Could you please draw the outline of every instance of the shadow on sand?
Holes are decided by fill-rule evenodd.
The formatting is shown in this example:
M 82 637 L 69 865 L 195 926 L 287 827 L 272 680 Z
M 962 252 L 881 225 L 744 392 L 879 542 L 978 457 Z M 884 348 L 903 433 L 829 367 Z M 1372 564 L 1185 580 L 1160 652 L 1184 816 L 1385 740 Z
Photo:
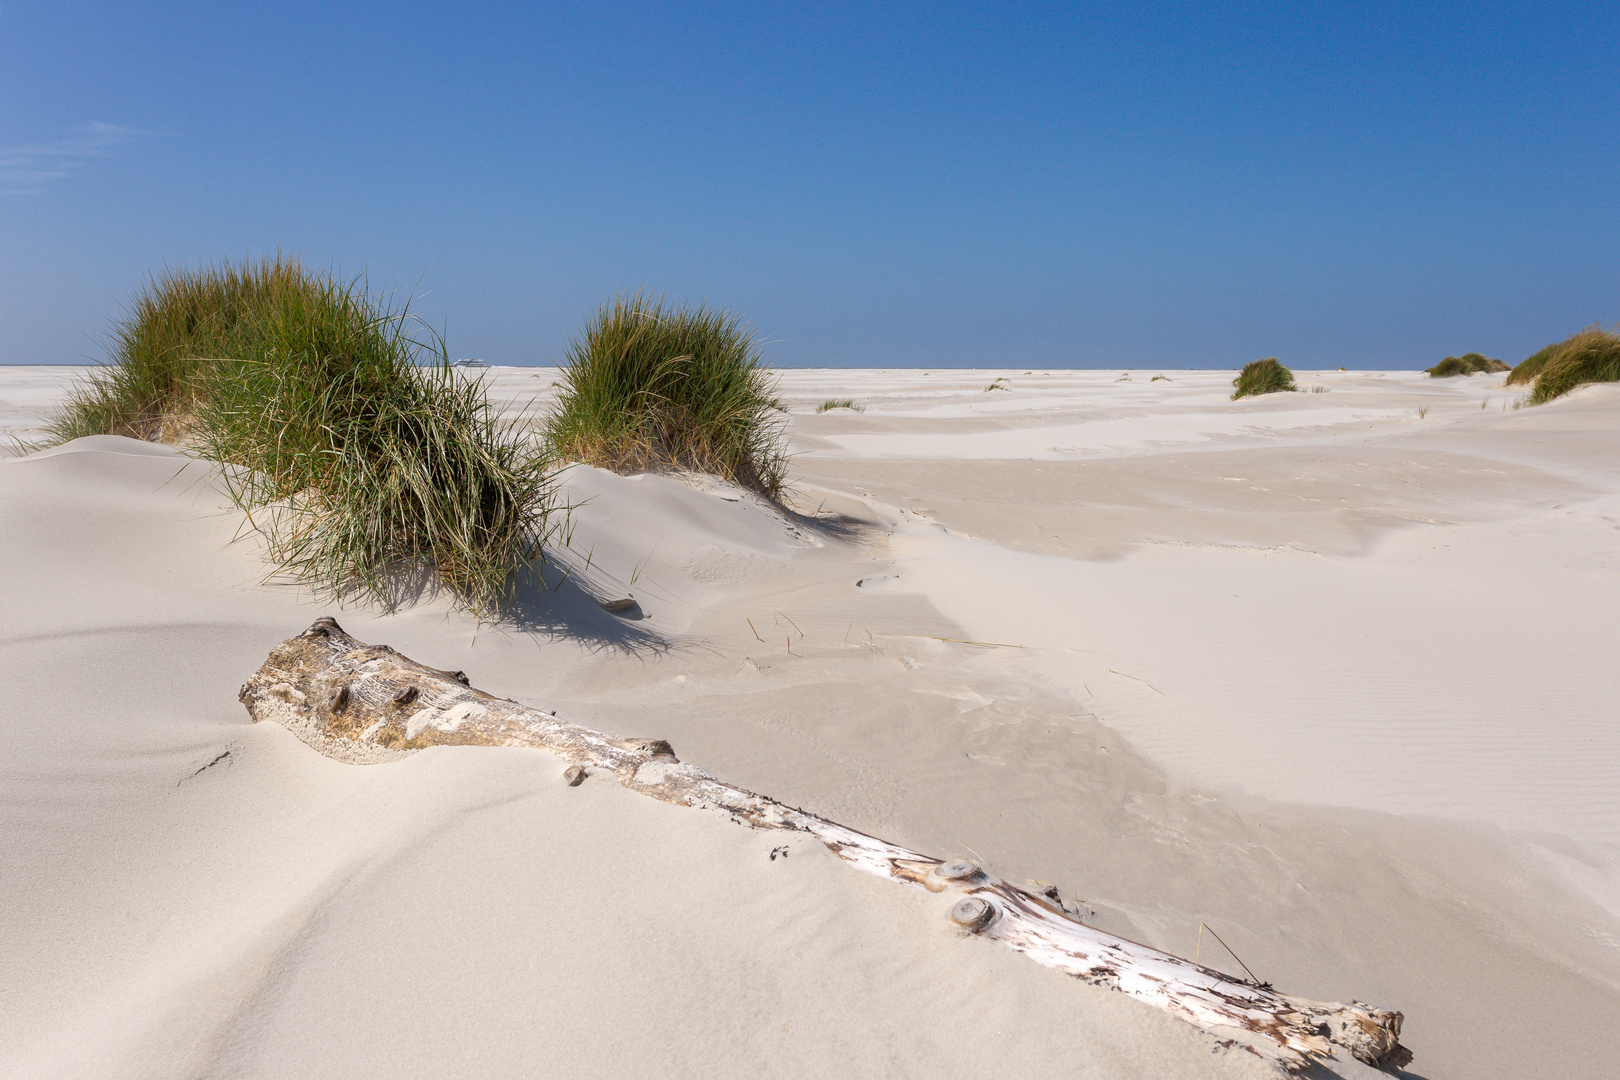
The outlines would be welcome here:
M 618 652 L 647 657 L 668 652 L 675 643 L 641 624 L 645 616 L 638 604 L 616 614 L 604 610 L 601 601 L 557 562 L 547 562 L 535 570 L 525 570 L 521 574 L 512 603 L 500 623 L 500 629 L 552 641 L 568 639 L 594 652 Z
M 622 599 L 611 584 L 571 558 L 552 555 L 536 569 L 522 572 L 513 601 L 501 622 L 503 628 L 552 640 L 567 638 L 585 645 L 588 649 L 617 651 L 639 655 L 663 654 L 684 643 L 639 625 L 646 617 L 638 602 L 631 601 L 629 607 L 610 612 L 603 605 Z M 864 542 L 882 527 L 845 514 L 815 512 L 805 513 L 779 500 L 768 503 L 791 529 L 816 536 L 824 541 L 847 544 Z

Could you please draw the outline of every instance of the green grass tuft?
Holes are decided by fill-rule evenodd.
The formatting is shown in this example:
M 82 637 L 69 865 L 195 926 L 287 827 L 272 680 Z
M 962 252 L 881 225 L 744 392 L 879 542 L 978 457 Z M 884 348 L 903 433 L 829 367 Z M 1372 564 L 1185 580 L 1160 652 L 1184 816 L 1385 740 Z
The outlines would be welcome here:
M 1476 352 L 1471 352 L 1460 356 L 1449 356 L 1433 367 L 1426 370 L 1429 375 L 1436 378 L 1481 373 L 1496 373 L 1512 371 L 1511 367 L 1498 359 L 1488 358 Z
M 345 284 L 280 256 L 155 275 L 110 331 L 107 350 L 115 363 L 81 383 L 48 428 L 54 442 L 96 433 L 175 442 L 219 464 L 226 492 L 266 537 L 269 559 L 318 591 L 337 597 L 358 594 L 392 606 L 425 570 L 480 616 L 496 614 L 511 597 L 518 570 L 536 559 L 552 492 L 541 454 L 494 417 L 481 383 L 453 373 L 440 342 L 412 337 L 408 304 L 396 308 L 368 295 L 358 281 Z
M 680 468 L 714 474 L 772 498 L 781 494 L 787 464 L 784 434 L 785 419 L 770 371 L 761 362 L 757 340 L 737 317 L 723 310 L 678 307 L 638 294 L 607 301 L 570 346 L 557 407 L 548 422 L 547 441 L 553 455 L 623 472 Z
M 1546 346 L 1515 366 L 1505 381 L 1504 385 L 1531 384 L 1545 367 L 1562 343 L 1554 343 Z
M 168 271 L 152 276 L 107 334 L 102 345 L 113 365 L 93 374 L 74 389 L 67 402 L 46 427 L 50 442 L 62 442 L 85 435 L 114 434 L 150 441 L 174 443 L 185 440 L 202 387 L 217 358 L 234 354 L 263 320 L 262 313 L 288 305 L 307 306 L 321 290 L 321 282 L 296 261 L 277 256 L 237 266 L 226 263 L 196 271 Z
M 1579 386 L 1590 383 L 1620 381 L 1620 335 L 1593 325 L 1573 335 L 1557 347 L 1535 379 L 1529 399 L 1531 404 L 1541 404 L 1563 395 Z
M 855 411 L 864 411 L 864 407 L 856 403 L 851 399 L 828 399 L 816 408 L 816 413 L 823 413 L 836 409 L 847 409 Z
M 1245 397 L 1296 390 L 1293 374 L 1274 357 L 1247 363 L 1233 383 L 1235 390 L 1230 399 L 1235 400 Z

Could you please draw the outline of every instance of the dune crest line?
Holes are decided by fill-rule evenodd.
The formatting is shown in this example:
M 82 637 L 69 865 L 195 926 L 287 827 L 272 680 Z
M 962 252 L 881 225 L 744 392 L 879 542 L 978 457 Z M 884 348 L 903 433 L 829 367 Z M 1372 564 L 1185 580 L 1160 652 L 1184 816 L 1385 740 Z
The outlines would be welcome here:
M 593 770 L 611 772 L 624 787 L 679 805 L 720 810 L 753 827 L 802 833 L 815 837 L 837 856 L 870 873 L 954 899 L 947 917 L 963 931 L 999 941 L 1051 969 L 1143 1000 L 1295 1071 L 1341 1050 L 1370 1065 L 1388 1069 L 1407 1065 L 1413 1054 L 1399 1042 L 1403 1014 L 1359 1003 L 1321 1003 L 1293 997 L 1081 924 L 1045 896 L 1024 891 L 964 860 L 944 861 L 883 841 L 730 784 L 678 760 L 668 742 L 646 739 L 620 740 L 472 687 L 464 674 L 421 665 L 386 646 L 367 645 L 350 636 L 331 618 L 321 618 L 299 636 L 281 642 L 238 694 L 255 722 L 276 721 L 324 755 L 353 764 L 384 763 L 431 745 L 519 746 L 547 750 L 569 764 L 563 781 L 575 785 Z

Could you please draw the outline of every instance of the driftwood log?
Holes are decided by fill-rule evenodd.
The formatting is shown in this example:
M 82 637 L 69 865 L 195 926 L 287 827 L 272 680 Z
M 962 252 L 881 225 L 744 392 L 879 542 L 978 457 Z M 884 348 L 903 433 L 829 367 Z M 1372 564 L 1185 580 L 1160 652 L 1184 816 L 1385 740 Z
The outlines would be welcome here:
M 1378 1068 L 1401 1068 L 1412 1054 L 1398 1042 L 1403 1014 L 1356 1003 L 1322 1003 L 1291 997 L 1084 925 L 1050 899 L 1021 889 L 965 861 L 943 861 L 866 835 L 724 782 L 676 758 L 669 744 L 660 740 L 621 740 L 562 721 L 554 715 L 473 689 L 464 674 L 426 667 L 384 646 L 369 646 L 349 636 L 331 618 L 322 618 L 303 634 L 280 644 L 238 694 L 254 721 L 275 721 L 327 756 L 358 765 L 390 761 L 431 745 L 522 746 L 547 750 L 567 763 L 566 782 L 576 784 L 593 770 L 611 774 L 627 788 L 673 803 L 722 810 L 752 827 L 809 834 L 843 859 L 872 874 L 942 894 L 942 912 L 963 931 L 1000 941 L 1046 966 L 1093 984 L 1131 995 L 1294 1070 L 1343 1052 Z

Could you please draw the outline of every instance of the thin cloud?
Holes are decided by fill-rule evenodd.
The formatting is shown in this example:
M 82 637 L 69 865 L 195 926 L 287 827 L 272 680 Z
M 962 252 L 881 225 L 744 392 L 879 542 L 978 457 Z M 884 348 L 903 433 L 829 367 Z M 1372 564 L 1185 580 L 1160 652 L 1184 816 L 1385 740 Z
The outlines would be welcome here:
M 93 120 L 74 134 L 59 140 L 28 145 L 0 148 L 0 194 L 26 194 L 38 192 L 52 182 L 69 177 L 93 160 L 109 156 L 116 148 L 148 133 L 135 129 Z

